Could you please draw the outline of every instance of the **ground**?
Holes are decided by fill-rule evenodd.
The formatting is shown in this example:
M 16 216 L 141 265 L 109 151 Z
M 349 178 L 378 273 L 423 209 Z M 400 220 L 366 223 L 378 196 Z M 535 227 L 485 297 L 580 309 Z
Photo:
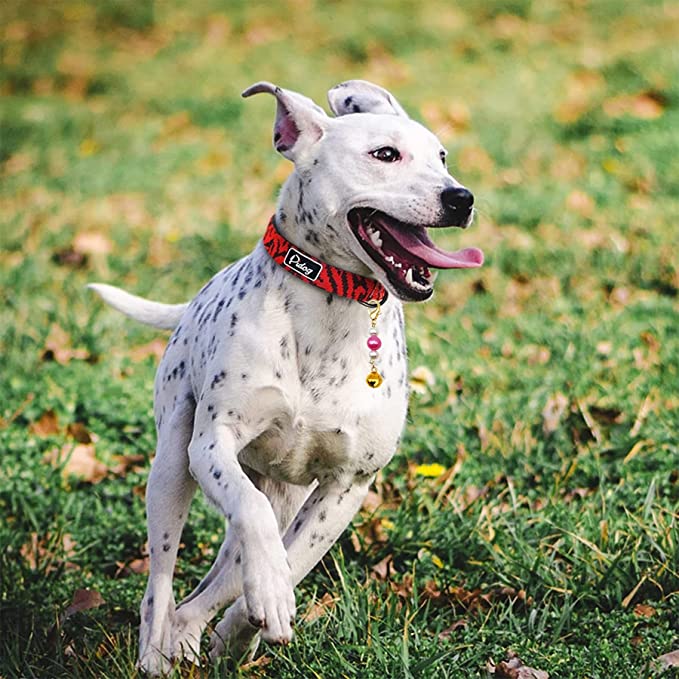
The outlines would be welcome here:
M 442 272 L 434 302 L 407 308 L 413 391 L 404 442 L 349 530 L 300 587 L 296 640 L 287 648 L 264 647 L 259 660 L 239 671 L 243 677 L 485 677 L 487 664 L 517 652 L 526 664 L 561 679 L 650 677 L 652 660 L 679 647 L 678 453 L 677 223 L 679 219 L 679 14 L 675 3 L 602 0 L 372 3 L 293 0 L 283 3 L 80 2 L 32 3 L 6 0 L 0 11 L 0 451 L 0 677 L 134 677 L 138 610 L 147 571 L 143 495 L 154 439 L 151 405 L 154 368 L 167 336 L 129 323 L 84 290 L 87 281 L 106 281 L 163 301 L 184 301 L 216 270 L 250 250 L 261 236 L 290 165 L 269 146 L 274 104 L 266 97 L 241 101 L 239 91 L 263 78 L 323 101 L 327 89 L 346 78 L 368 78 L 392 90 L 409 112 L 438 133 L 449 151 L 449 168 L 477 197 L 478 217 L 472 229 L 437 237 L 450 247 L 480 246 L 487 255 L 482 270 Z M 197 498 L 182 543 L 177 575 L 177 597 L 194 587 L 221 542 L 221 521 Z M 226 676 L 223 663 L 204 676 Z

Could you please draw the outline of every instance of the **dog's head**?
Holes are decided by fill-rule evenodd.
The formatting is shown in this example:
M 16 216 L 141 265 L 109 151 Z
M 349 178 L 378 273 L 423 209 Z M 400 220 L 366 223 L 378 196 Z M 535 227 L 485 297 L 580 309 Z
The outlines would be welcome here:
M 257 83 L 243 93 L 245 97 L 261 92 L 273 94 L 278 101 L 273 139 L 276 150 L 296 164 L 298 203 L 315 212 L 313 224 L 318 231 L 328 230 L 346 254 L 358 260 L 395 295 L 405 301 L 424 301 L 432 295 L 435 276 L 431 269 L 471 268 L 482 265 L 483 253 L 475 247 L 449 253 L 436 246 L 427 234 L 426 228 L 452 226 L 466 228 L 473 219 L 473 195 L 450 175 L 446 166 L 446 152 L 435 135 L 418 123 L 410 119 L 395 98 L 386 90 L 365 81 L 355 80 L 342 83 L 329 91 L 328 99 L 335 118 L 330 117 L 309 98 L 267 83 Z

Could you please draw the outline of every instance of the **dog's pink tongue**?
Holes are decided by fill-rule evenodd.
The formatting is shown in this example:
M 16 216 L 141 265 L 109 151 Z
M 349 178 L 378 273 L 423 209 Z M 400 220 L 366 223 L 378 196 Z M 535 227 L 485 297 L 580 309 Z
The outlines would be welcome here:
M 479 267 L 483 264 L 484 258 L 483 252 L 477 248 L 468 248 L 453 252 L 446 251 L 438 247 L 429 237 L 424 228 L 415 229 L 393 228 L 388 232 L 405 250 L 431 267 L 440 269 L 471 268 Z

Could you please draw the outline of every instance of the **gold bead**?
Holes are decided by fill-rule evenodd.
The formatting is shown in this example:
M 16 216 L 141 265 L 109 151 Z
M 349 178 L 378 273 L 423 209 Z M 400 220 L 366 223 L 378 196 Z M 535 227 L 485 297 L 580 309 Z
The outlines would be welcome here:
M 374 369 L 367 375 L 366 380 L 367 384 L 372 388 L 377 388 L 383 383 L 383 379 L 381 375 Z

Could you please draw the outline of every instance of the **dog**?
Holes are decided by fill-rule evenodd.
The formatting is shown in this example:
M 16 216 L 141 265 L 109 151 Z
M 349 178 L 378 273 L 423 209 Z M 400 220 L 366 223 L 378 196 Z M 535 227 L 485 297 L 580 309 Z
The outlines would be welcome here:
M 402 302 L 427 300 L 433 294 L 433 269 L 480 267 L 484 254 L 474 247 L 451 253 L 433 244 L 425 227 L 468 226 L 474 217 L 473 195 L 447 172 L 445 150 L 434 134 L 409 117 L 391 93 L 367 81 L 351 80 L 332 88 L 327 96 L 333 118 L 306 96 L 261 81 L 242 94 L 269 93 L 277 102 L 273 139 L 276 150 L 295 165 L 282 188 L 271 227 L 289 247 L 281 264 L 262 239 L 248 256 L 220 271 L 188 304 L 170 305 L 149 301 L 104 284 L 90 285 L 106 302 L 139 322 L 173 331 L 155 380 L 156 455 L 148 478 L 147 504 L 150 575 L 141 607 L 139 667 L 151 675 L 164 674 L 178 657 L 199 663 L 201 636 L 212 616 L 229 605 L 210 638 L 210 658 L 226 654 L 237 660 L 253 656 L 260 639 L 282 645 L 292 641 L 295 612 L 294 588 L 337 540 L 359 508 L 376 474 L 394 456 L 405 423 L 408 398 L 408 373 Z M 226 519 L 227 533 L 214 564 L 195 590 L 176 607 L 172 583 L 181 532 L 197 485 Z M 385 294 L 362 305 L 338 288 L 319 289 L 311 279 L 325 266 L 350 286 L 357 280 Z

